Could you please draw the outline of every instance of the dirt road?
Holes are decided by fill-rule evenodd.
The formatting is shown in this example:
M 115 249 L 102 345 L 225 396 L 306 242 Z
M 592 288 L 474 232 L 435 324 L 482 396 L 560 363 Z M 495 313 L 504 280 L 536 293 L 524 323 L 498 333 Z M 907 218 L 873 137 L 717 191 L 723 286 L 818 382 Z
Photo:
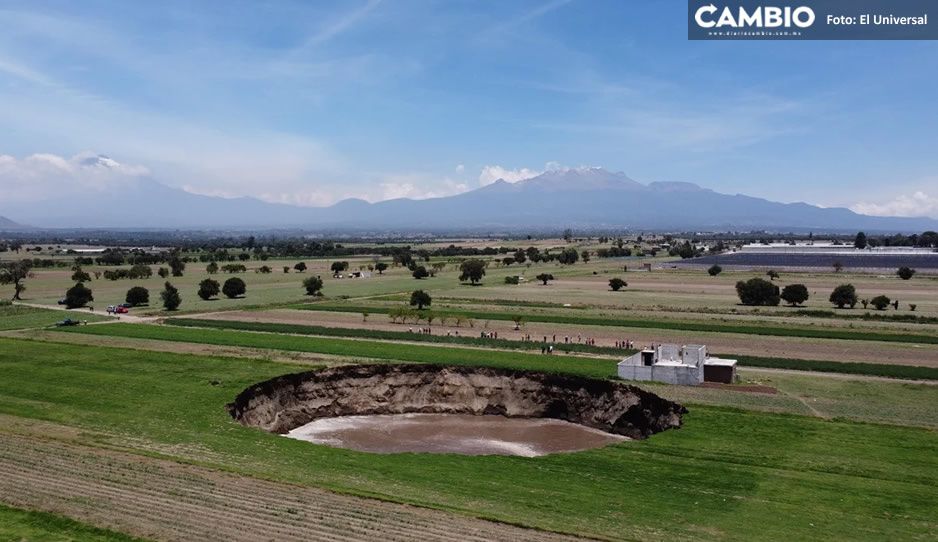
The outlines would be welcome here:
M 524 541 L 576 540 L 564 536 L 420 508 L 334 494 L 326 491 L 274 483 L 171 462 L 50 440 L 0 433 L 0 500 L 11 505 L 61 514 L 98 526 L 158 540 L 233 541 L 237 540 L 320 541 L 366 542 L 376 540 L 477 541 L 502 540 Z
M 498 320 L 475 321 L 475 328 L 433 325 L 433 333 L 439 335 L 457 332 L 461 335 L 478 337 L 481 331 L 497 331 L 500 338 L 518 340 L 524 334 L 531 334 L 532 340 L 541 341 L 546 335 L 552 343 L 555 335 L 557 344 L 562 344 L 566 335 L 573 343 L 591 336 L 599 346 L 614 346 L 617 340 L 632 340 L 638 346 L 654 343 L 706 344 L 709 351 L 718 354 L 852 362 L 879 363 L 938 367 L 938 345 L 865 341 L 746 335 L 742 334 L 691 332 L 676 330 L 645 329 L 532 322 L 525 324 L 522 331 L 514 331 L 514 322 Z M 207 319 L 281 323 L 362 329 L 372 329 L 402 332 L 416 326 L 390 323 L 385 315 L 373 314 L 364 322 L 361 314 L 282 309 L 263 311 L 235 311 L 211 313 L 195 316 Z

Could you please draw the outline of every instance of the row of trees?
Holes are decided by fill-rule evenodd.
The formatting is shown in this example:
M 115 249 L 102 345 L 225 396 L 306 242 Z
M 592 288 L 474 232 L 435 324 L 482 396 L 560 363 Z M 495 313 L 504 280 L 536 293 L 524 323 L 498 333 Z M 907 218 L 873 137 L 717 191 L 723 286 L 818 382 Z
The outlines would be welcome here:
M 753 306 L 776 306 L 783 300 L 792 306 L 799 306 L 806 302 L 810 296 L 808 289 L 804 284 L 790 284 L 781 289 L 773 283 L 760 278 L 753 278 L 746 281 L 740 281 L 735 285 L 741 304 Z M 833 289 L 828 299 L 836 307 L 842 309 L 847 307 L 853 308 L 860 302 L 865 309 L 869 304 L 878 310 L 884 310 L 891 305 L 898 311 L 899 302 L 883 295 L 877 296 L 870 300 L 864 299 L 859 299 L 855 287 L 851 284 L 842 284 Z M 917 304 L 909 304 L 910 310 L 915 311 Z
M 736 290 L 742 304 L 754 306 L 777 306 L 783 299 L 792 306 L 801 305 L 809 299 L 809 293 L 807 287 L 802 284 L 790 284 L 781 289 L 773 283 L 760 278 L 753 278 L 746 281 L 739 281 L 736 285 Z
M 869 247 L 886 246 L 906 246 L 928 248 L 938 248 L 938 232 L 932 231 L 927 231 L 920 234 L 904 235 L 900 234 L 896 234 L 889 236 L 882 236 L 878 237 L 868 236 L 863 232 L 858 232 L 854 239 L 854 247 L 861 249 Z

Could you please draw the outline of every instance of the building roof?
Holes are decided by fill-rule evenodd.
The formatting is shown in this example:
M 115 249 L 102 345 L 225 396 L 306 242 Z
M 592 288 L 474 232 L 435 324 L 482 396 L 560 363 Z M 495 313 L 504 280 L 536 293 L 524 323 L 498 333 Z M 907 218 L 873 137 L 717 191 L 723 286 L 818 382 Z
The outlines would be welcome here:
M 737 360 L 731 359 L 727 359 L 711 357 L 705 361 L 704 365 L 727 366 L 737 366 Z

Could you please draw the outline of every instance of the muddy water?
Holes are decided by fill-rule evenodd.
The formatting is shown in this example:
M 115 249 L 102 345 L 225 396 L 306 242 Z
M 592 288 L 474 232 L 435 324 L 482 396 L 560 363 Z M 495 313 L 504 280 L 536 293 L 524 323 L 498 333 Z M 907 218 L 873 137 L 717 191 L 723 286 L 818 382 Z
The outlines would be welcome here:
M 628 438 L 560 420 L 537 418 L 508 418 L 500 416 L 485 416 L 438 414 L 402 414 L 394 415 L 350 416 L 319 419 L 290 431 L 286 436 L 319 444 L 369 452 L 388 453 L 411 452 L 448 453 L 472 455 L 510 455 L 532 457 L 551 453 L 575 451 L 599 447 L 622 441 Z

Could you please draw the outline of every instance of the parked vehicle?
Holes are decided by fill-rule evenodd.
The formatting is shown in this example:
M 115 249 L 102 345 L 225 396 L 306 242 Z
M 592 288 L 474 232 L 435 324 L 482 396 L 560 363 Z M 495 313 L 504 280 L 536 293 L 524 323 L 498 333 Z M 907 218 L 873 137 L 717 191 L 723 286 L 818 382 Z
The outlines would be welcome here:
M 59 302 L 56 302 L 60 305 L 64 305 L 68 302 L 64 298 L 57 301 Z
M 107 313 L 110 314 L 115 312 L 116 308 L 114 305 L 108 305 L 106 309 Z
M 56 323 L 56 327 L 63 327 L 76 326 L 80 324 L 80 321 L 76 320 L 73 320 L 69 318 L 67 318 L 63 320 Z
M 128 308 L 122 305 L 115 307 L 114 312 L 116 314 L 125 314 L 129 312 Z

